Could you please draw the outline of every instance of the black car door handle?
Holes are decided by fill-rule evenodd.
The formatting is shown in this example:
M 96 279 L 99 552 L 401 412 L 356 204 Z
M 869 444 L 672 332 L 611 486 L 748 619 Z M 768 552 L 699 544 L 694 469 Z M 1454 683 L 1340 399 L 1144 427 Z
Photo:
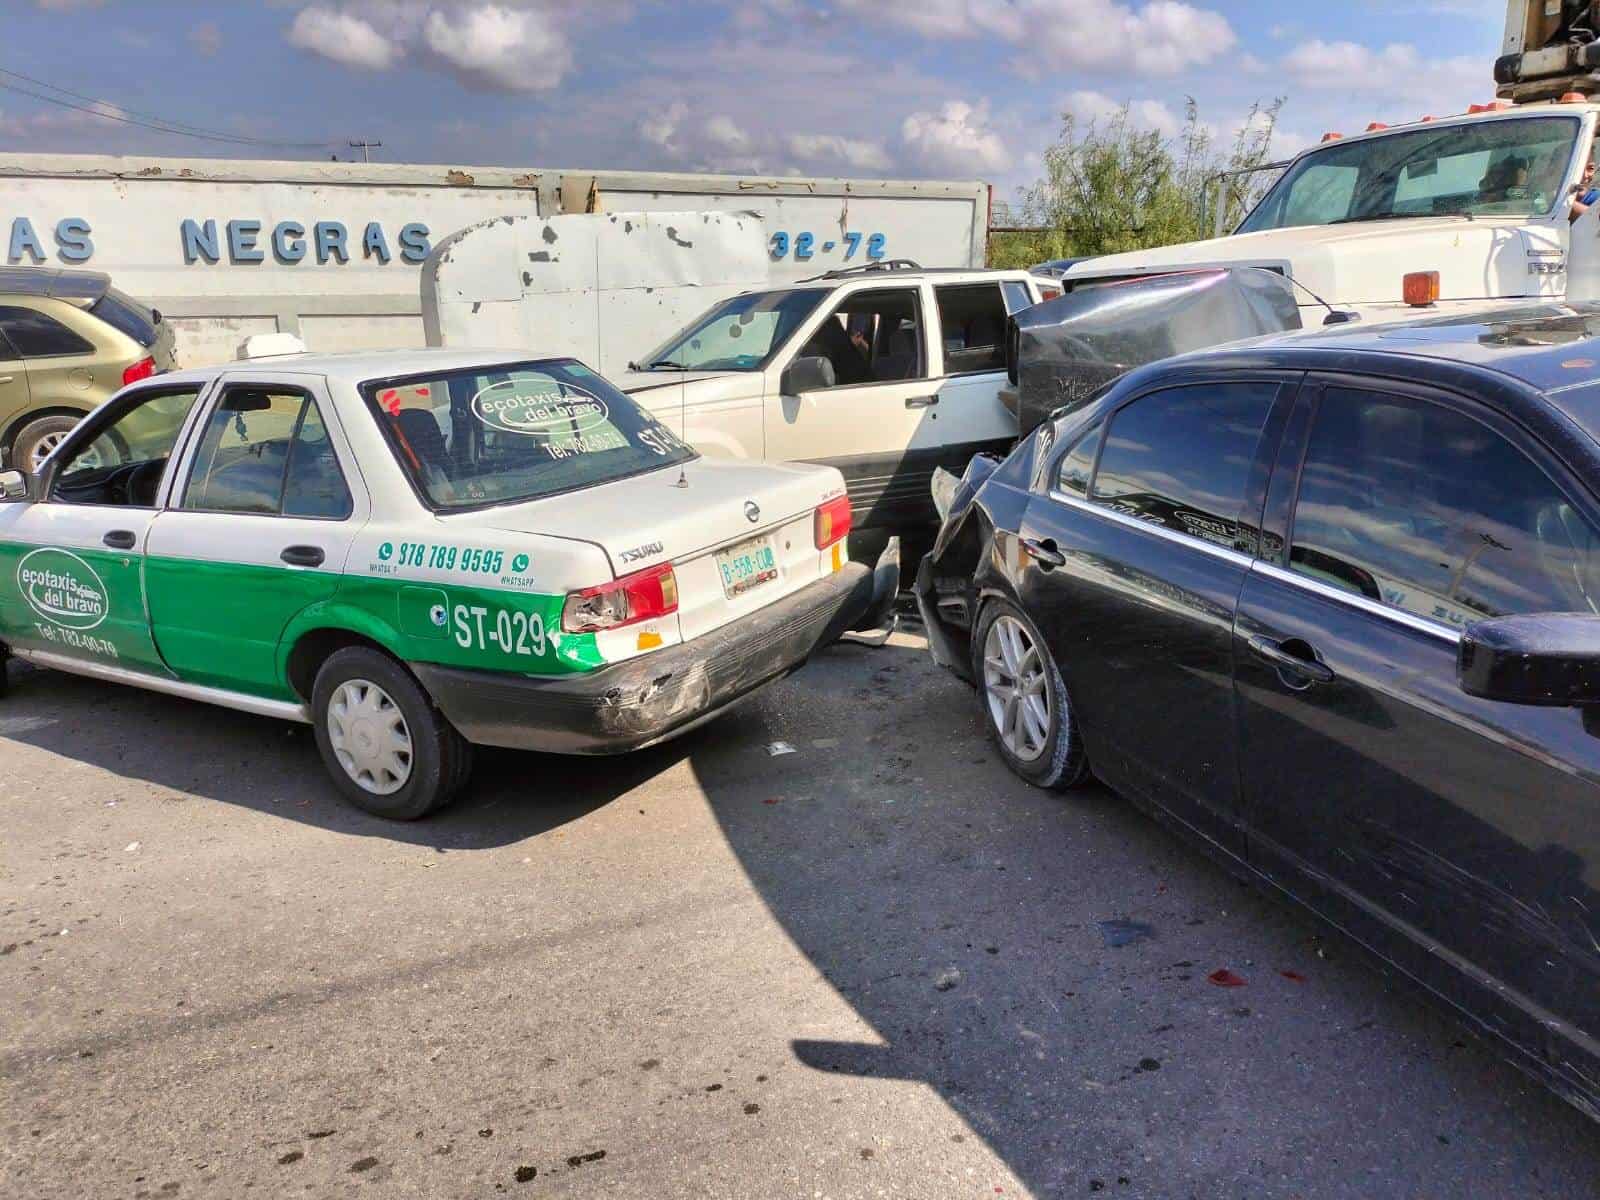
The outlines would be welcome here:
M 1020 542 L 1022 546 L 1034 560 L 1038 562 L 1043 569 L 1047 570 L 1065 565 L 1066 559 L 1052 539 L 1041 540 L 1028 537 L 1021 537 Z
M 1290 640 L 1305 648 L 1306 653 L 1296 653 L 1281 642 L 1261 636 L 1255 636 L 1248 639 L 1249 646 L 1256 655 L 1266 661 L 1316 683 L 1332 683 L 1336 677 L 1331 668 L 1311 656 L 1310 648 L 1296 639 Z
M 134 532 L 126 530 L 113 530 L 106 533 L 102 540 L 105 546 L 115 549 L 132 549 L 136 544 L 137 540 Z
M 294 545 L 286 548 L 281 552 L 280 557 L 284 562 L 290 565 L 306 567 L 318 567 L 324 562 L 325 556 L 324 551 L 320 547 L 304 545 Z
M 911 409 L 925 408 L 935 406 L 939 403 L 939 398 L 935 395 L 922 396 L 907 398 L 904 403 L 906 408 Z

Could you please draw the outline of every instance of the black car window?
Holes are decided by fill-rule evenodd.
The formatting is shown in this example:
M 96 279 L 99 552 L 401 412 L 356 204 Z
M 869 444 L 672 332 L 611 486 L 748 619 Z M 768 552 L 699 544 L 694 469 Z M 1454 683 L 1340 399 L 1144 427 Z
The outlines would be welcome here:
M 1600 612 L 1600 537 L 1551 479 L 1525 454 L 1489 427 L 1442 404 L 1379 393 L 1329 388 L 1319 406 L 1302 473 L 1291 542 L 1290 567 L 1294 571 L 1454 628 L 1488 617 L 1534 612 Z
M 1118 411 L 1112 418 L 1093 483 L 1091 499 L 1119 511 L 1217 545 L 1236 548 L 1241 508 L 1260 433 L 1280 386 L 1274 382 L 1202 383 L 1160 391 L 1143 397 Z
M 350 513 L 350 498 L 315 402 L 301 391 L 247 387 L 230 387 L 208 419 L 181 504 L 186 510 L 341 519 Z
M 1098 424 L 1082 436 L 1062 459 L 1058 477 L 1058 485 L 1061 491 L 1080 496 L 1087 496 L 1091 476 L 1099 449 L 1104 428 L 1104 424 Z
M 23 358 L 92 354 L 95 350 L 93 344 L 52 317 L 31 309 L 13 306 L 0 306 L 0 328 Z

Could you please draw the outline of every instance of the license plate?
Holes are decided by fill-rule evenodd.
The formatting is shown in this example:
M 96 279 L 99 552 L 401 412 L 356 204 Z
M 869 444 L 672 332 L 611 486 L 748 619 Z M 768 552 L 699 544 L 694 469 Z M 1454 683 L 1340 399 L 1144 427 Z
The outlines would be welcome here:
M 744 595 L 753 589 L 778 578 L 778 569 L 774 552 L 769 537 L 757 537 L 716 553 L 716 561 L 726 596 L 731 599 Z

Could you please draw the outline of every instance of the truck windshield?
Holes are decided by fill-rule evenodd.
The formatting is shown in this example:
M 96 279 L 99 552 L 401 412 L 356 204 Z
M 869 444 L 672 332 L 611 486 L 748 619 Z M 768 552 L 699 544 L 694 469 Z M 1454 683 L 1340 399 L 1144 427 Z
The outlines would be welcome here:
M 1541 216 L 1553 209 L 1572 160 L 1580 125 L 1576 117 L 1519 117 L 1408 131 L 1332 145 L 1300 158 L 1236 230 L 1239 234 L 1279 228 L 1435 216 Z
M 640 370 L 760 370 L 828 294 L 828 289 L 794 289 L 743 294 L 720 303 L 633 365 Z
M 435 510 L 467 509 L 528 500 L 605 483 L 667 467 L 696 457 L 695 452 L 614 386 L 572 359 L 502 364 L 365 382 L 360 390 L 398 462 L 424 500 Z

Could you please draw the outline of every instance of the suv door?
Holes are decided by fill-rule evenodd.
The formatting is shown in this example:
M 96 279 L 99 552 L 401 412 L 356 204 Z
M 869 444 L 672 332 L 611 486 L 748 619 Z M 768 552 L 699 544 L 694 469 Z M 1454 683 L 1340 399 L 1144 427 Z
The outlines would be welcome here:
M 0 504 L 0 638 L 12 646 L 132 671 L 166 673 L 150 633 L 142 578 L 150 528 L 178 456 L 176 451 L 200 392 L 199 384 L 176 387 L 145 387 L 126 393 L 79 426 L 57 450 L 36 482 L 43 496 L 36 502 Z
M 765 422 L 765 457 L 771 461 L 802 460 L 836 466 L 844 474 L 857 528 L 900 528 L 931 525 L 936 519 L 929 486 L 943 443 L 931 378 L 923 290 L 917 285 L 849 289 L 797 336 L 779 368 L 778 387 L 768 387 Z M 784 395 L 782 368 L 804 357 L 827 359 L 837 380 L 832 387 Z
M 1254 554 L 1256 529 L 1268 472 L 1294 387 L 1293 377 L 1264 376 L 1172 384 L 1135 396 L 1068 442 L 1025 512 L 1017 554 L 1032 565 L 1022 576 L 1021 600 L 1049 641 L 1073 700 L 1091 761 L 1107 782 L 1160 804 L 1230 852 L 1240 853 L 1232 682 L 1233 609 Z
M 337 428 L 323 386 L 307 377 L 295 383 L 226 380 L 198 426 L 182 477 L 150 534 L 147 584 L 154 637 L 167 664 L 185 681 L 278 698 L 290 698 L 277 664 L 281 634 L 296 614 L 337 592 L 349 547 L 368 514 L 368 501 L 341 430 Z
M 1600 746 L 1578 710 L 1519 706 L 1469 697 L 1456 683 L 1459 632 L 1480 618 L 1526 612 L 1600 612 L 1600 508 L 1548 453 L 1493 411 L 1467 400 L 1384 383 L 1330 381 L 1305 390 L 1271 486 L 1266 518 L 1270 551 L 1251 570 L 1240 599 L 1235 635 L 1242 771 L 1252 861 L 1286 888 L 1386 952 L 1448 999 L 1462 996 L 1462 976 L 1504 980 L 1493 993 L 1594 1038 L 1600 1035 Z M 1546 1032 L 1531 1024 L 1527 1036 L 1543 1043 Z
M 937 406 L 933 413 L 941 442 L 940 465 L 959 476 L 975 453 L 986 451 L 1006 454 L 1018 436 L 1018 420 L 1000 397 L 1006 383 L 1006 338 L 1011 306 L 1032 303 L 1024 283 L 995 281 L 935 284 L 931 287 L 938 324 L 939 373 L 934 390 Z

